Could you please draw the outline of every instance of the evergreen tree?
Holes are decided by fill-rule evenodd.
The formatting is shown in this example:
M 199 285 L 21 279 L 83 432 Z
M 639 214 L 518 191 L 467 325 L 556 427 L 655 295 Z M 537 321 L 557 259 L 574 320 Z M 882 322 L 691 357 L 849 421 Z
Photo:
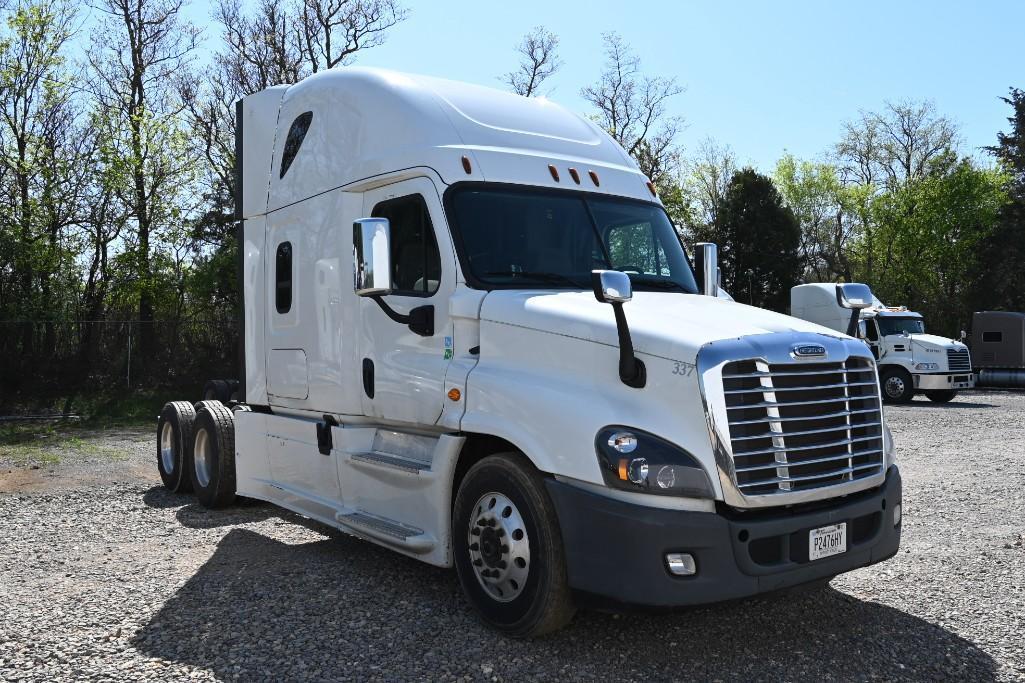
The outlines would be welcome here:
M 782 312 L 786 312 L 791 287 L 799 283 L 801 274 L 800 242 L 801 238 L 800 226 L 792 211 L 783 204 L 782 198 L 771 179 L 748 168 L 735 173 L 726 192 L 725 200 L 717 215 L 715 234 L 720 243 L 720 256 L 724 287 L 737 301 Z

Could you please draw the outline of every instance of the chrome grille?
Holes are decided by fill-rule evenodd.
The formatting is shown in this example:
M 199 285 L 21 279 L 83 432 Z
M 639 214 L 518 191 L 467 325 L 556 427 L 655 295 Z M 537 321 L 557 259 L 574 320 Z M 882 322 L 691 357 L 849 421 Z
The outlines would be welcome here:
M 732 450 L 734 484 L 746 496 L 778 494 L 838 485 L 881 474 L 883 467 L 882 423 L 876 371 L 872 360 L 861 358 L 848 358 L 845 362 L 795 363 L 770 364 L 761 360 L 735 361 L 725 364 L 722 374 Z
M 968 349 L 962 349 L 958 350 L 952 349 L 947 350 L 948 367 L 950 372 L 971 372 L 971 363 Z

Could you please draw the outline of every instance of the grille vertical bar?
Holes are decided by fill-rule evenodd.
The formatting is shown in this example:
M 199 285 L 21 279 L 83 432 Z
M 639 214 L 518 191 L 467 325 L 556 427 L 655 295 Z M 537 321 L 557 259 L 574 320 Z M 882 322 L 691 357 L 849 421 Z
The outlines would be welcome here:
M 759 359 L 728 362 L 722 370 L 734 471 L 734 483 L 743 495 L 784 495 L 790 492 L 840 485 L 879 474 L 883 467 L 882 418 L 875 365 L 867 358 L 851 358 L 843 362 L 804 362 L 771 364 Z

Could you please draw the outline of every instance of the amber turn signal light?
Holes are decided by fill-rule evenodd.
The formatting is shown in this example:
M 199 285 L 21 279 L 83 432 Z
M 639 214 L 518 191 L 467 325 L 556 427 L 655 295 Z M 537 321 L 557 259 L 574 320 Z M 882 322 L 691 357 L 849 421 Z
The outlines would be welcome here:
M 461 391 L 457 388 L 451 388 L 447 393 L 448 398 L 452 401 L 457 402 L 461 399 Z

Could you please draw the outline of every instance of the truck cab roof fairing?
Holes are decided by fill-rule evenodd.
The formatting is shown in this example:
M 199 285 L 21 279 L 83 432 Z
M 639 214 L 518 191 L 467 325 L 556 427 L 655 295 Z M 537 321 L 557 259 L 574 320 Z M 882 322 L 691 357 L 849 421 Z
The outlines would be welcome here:
M 371 68 L 342 68 L 319 73 L 289 87 L 281 101 L 271 168 L 280 167 L 284 134 L 295 118 L 308 110 L 314 112 L 314 121 L 289 172 L 282 179 L 271 173 L 268 211 L 274 210 L 319 193 L 379 175 L 419 166 L 430 166 L 449 184 L 462 180 L 480 180 L 571 188 L 652 200 L 643 176 L 625 151 L 595 124 L 544 98 L 527 98 L 480 86 Z M 547 166 L 578 169 L 579 184 L 565 171 L 556 182 Z M 471 174 L 466 173 L 461 160 L 464 155 L 473 158 Z M 590 180 L 590 169 L 600 176 L 600 188 Z

